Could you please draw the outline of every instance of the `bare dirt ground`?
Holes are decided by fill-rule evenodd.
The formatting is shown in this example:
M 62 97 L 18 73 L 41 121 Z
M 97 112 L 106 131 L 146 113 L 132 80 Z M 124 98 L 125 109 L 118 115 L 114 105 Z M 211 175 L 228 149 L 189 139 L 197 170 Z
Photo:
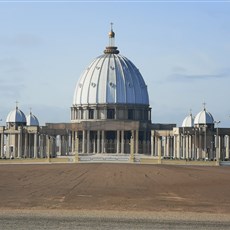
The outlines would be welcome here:
M 230 214 L 230 168 L 226 167 L 173 166 L 155 165 L 114 164 L 95 163 L 97 164 L 68 164 L 26 165 L 0 165 L 0 209 L 22 209 L 45 210 L 94 210 L 131 211 L 177 212 L 183 213 L 185 212 Z

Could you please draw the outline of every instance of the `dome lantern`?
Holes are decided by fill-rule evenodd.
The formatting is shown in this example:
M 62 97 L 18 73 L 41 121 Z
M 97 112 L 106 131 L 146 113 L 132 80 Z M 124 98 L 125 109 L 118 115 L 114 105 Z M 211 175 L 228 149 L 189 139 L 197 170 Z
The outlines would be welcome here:
M 109 47 L 108 45 L 104 51 L 105 54 L 119 54 L 119 50 L 117 50 L 117 47 L 115 45 L 115 34 L 113 30 L 113 23 L 111 23 L 111 29 L 108 35 L 109 35 Z

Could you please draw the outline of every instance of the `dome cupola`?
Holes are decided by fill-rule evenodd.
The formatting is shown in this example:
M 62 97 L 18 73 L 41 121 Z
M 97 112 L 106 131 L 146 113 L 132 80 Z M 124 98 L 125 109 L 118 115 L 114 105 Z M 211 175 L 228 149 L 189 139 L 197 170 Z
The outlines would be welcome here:
M 27 124 L 27 126 L 39 126 L 39 122 L 36 116 L 31 113 L 33 112 L 30 112 L 29 116 L 28 114 L 26 118 Z
M 204 102 L 204 107 L 202 111 L 197 114 L 194 121 L 194 125 L 196 126 L 209 125 L 213 125 L 214 123 L 214 119 L 211 113 L 207 111 L 205 107 L 205 103 Z
M 24 113 L 18 108 L 18 106 L 17 104 L 15 110 L 11 111 L 8 115 L 6 119 L 6 123 L 12 123 L 26 125 L 26 117 Z
M 182 123 L 182 127 L 193 127 L 194 125 L 194 119 L 191 112 L 190 113 L 185 119 L 184 119 Z

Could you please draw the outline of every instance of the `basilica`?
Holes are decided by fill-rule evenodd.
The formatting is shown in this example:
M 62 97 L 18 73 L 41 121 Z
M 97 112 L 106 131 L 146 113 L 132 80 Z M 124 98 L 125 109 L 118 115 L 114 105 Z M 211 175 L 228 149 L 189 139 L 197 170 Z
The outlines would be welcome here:
M 115 34 L 112 27 L 109 33 L 109 44 L 105 49 L 103 54 L 94 59 L 84 71 L 77 82 L 73 96 L 73 100 L 71 108 L 71 121 L 68 123 L 46 123 L 45 126 L 40 126 L 37 117 L 31 112 L 26 116 L 20 109 L 18 105 L 7 116 L 5 126 L 0 126 L 0 159 L 30 158 L 48 158 L 52 157 L 56 158 L 64 156 L 86 156 L 103 155 L 130 156 L 131 154 L 136 156 L 163 159 L 201 161 L 224 161 L 229 160 L 229 142 L 230 128 L 218 128 L 220 121 L 216 121 L 206 107 L 204 102 L 201 111 L 194 116 L 190 113 L 181 123 L 180 128 L 173 124 L 165 124 L 153 123 L 151 119 L 151 107 L 149 103 L 149 98 L 147 86 L 138 68 L 127 58 L 121 55 L 119 50 L 115 45 Z

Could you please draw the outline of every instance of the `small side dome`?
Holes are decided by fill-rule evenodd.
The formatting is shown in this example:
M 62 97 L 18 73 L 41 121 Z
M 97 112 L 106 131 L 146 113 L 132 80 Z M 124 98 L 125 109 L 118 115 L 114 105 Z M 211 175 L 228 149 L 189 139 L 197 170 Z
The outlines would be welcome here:
M 39 122 L 36 116 L 32 114 L 32 112 L 30 112 L 30 114 L 26 117 L 27 125 L 28 126 L 39 126 Z
M 182 127 L 193 127 L 194 125 L 194 119 L 192 115 L 192 113 L 189 114 L 191 115 L 189 115 L 184 119 L 182 123 Z
M 204 109 L 196 115 L 194 122 L 195 125 L 203 125 L 214 124 L 214 119 L 211 113 L 206 111 L 206 110 L 205 106 Z
M 10 112 L 7 117 L 6 119 L 6 123 L 13 123 L 24 124 L 25 126 L 26 122 L 26 117 L 24 113 L 17 107 L 19 106 L 16 106 L 16 109 Z

